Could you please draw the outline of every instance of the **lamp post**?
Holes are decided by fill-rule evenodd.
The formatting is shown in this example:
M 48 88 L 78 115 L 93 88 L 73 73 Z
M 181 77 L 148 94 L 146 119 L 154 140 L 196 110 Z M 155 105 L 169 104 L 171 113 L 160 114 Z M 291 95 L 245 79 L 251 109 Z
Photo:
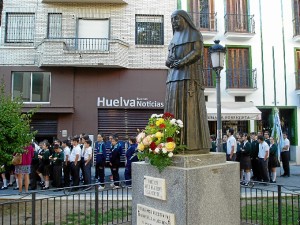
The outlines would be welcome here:
M 216 79 L 217 99 L 217 148 L 216 152 L 221 152 L 222 150 L 222 130 L 221 109 L 221 104 L 220 83 L 220 73 L 224 66 L 224 61 L 226 50 L 223 46 L 219 44 L 220 40 L 214 40 L 215 44 L 209 48 L 209 51 L 211 59 L 212 68 L 216 73 Z

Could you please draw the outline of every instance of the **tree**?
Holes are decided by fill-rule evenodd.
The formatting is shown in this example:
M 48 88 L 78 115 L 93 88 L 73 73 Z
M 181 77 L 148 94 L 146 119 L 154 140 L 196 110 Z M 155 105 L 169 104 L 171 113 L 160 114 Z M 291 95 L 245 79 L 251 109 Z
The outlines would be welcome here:
M 12 155 L 19 152 L 19 153 L 23 152 L 23 148 L 29 145 L 34 137 L 35 132 L 31 131 L 30 126 L 30 122 L 33 115 L 35 110 L 33 110 L 27 113 L 22 113 L 22 108 L 23 104 L 20 99 L 12 99 L 10 95 L 5 93 L 5 89 L 4 80 L 2 79 L 0 83 L 0 167 L 5 164 L 9 164 L 12 159 Z

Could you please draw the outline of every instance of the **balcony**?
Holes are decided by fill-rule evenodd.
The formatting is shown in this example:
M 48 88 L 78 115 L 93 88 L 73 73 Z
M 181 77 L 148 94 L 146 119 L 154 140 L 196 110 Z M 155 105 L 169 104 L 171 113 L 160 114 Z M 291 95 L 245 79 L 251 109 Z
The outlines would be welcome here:
M 257 71 L 256 69 L 250 70 L 252 69 L 227 69 L 226 72 L 226 90 L 228 94 L 243 96 L 251 94 L 255 91 L 257 90 Z
M 294 18 L 292 22 L 293 22 L 293 40 L 296 41 L 300 41 L 300 18 L 298 17 L 296 18 Z
M 295 72 L 295 90 L 297 94 L 300 94 L 300 71 L 296 71 L 298 72 Z
M 46 66 L 60 66 L 95 67 L 120 68 L 128 68 L 128 44 L 122 41 L 117 39 L 89 38 L 58 38 L 56 39 L 45 39 L 38 47 L 37 63 L 39 67 Z
M 127 4 L 127 0 L 42 0 L 42 3 L 103 3 L 120 4 Z
M 255 26 L 254 15 L 250 15 L 230 14 L 226 14 L 224 18 L 225 18 L 225 36 L 227 39 L 236 40 L 243 40 L 241 39 L 247 40 L 252 38 L 255 34 Z
M 203 85 L 205 89 L 204 91 L 206 95 L 212 94 L 216 92 L 215 76 L 214 78 L 213 73 L 213 69 L 211 68 L 204 68 L 203 71 Z
M 217 33 L 217 13 L 205 13 L 189 12 L 190 16 L 192 17 L 193 21 L 196 26 L 201 32 L 204 38 L 206 37 L 209 38 L 214 38 Z

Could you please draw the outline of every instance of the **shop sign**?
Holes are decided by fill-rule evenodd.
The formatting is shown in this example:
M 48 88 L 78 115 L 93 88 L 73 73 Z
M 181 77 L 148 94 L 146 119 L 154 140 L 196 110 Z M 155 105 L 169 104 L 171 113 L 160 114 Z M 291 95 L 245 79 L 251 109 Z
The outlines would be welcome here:
M 102 108 L 164 108 L 164 103 L 159 101 L 151 100 L 148 98 L 140 98 L 138 97 L 133 99 L 129 99 L 121 97 L 113 99 L 104 97 L 98 97 L 97 102 L 97 107 Z
M 221 119 L 224 120 L 260 120 L 260 119 L 259 115 L 236 115 L 232 114 L 234 115 L 221 115 Z M 207 117 L 209 121 L 213 120 L 215 121 L 217 120 L 217 116 L 215 115 L 209 115 L 209 113 Z

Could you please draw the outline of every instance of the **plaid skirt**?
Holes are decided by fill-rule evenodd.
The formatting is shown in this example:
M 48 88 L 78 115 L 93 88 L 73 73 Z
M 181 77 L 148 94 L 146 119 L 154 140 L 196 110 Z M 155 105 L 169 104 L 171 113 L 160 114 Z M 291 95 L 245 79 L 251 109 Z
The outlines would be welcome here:
M 15 168 L 15 174 L 30 174 L 31 172 L 31 165 L 16 165 Z

